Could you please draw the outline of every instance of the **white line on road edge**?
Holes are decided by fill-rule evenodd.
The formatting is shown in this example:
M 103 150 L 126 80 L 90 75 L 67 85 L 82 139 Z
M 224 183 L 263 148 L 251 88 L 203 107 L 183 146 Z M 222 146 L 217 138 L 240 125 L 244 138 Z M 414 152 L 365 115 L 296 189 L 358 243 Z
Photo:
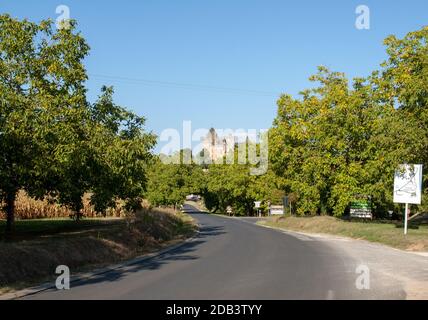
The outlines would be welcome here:
M 273 227 L 260 224 L 255 224 L 243 221 L 246 223 L 252 224 L 252 225 L 265 228 L 267 229 L 274 230 L 293 237 L 298 239 L 302 241 L 307 241 L 307 242 L 316 240 L 314 237 L 304 234 L 296 232 Z
M 296 238 L 302 241 L 315 241 L 315 239 L 307 236 L 305 235 L 303 235 L 299 234 L 286 231 L 282 231 L 282 233 Z
M 164 255 L 181 247 L 194 241 L 199 237 L 200 233 L 200 225 L 196 224 L 198 228 L 194 236 L 183 241 L 175 245 L 173 245 L 162 250 L 157 252 L 144 255 L 135 258 L 109 267 L 97 269 L 91 272 L 81 273 L 74 276 L 70 283 L 74 283 L 83 281 L 117 270 L 147 261 L 151 259 L 159 257 Z M 0 300 L 14 300 L 29 296 L 35 295 L 42 292 L 52 289 L 56 289 L 55 283 L 48 282 L 41 285 L 2 295 L 0 295 Z

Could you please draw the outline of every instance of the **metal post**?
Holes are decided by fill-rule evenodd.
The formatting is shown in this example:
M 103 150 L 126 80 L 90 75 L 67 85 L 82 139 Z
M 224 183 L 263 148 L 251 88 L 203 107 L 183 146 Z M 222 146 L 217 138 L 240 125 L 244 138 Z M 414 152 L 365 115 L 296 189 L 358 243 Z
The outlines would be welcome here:
M 404 234 L 407 235 L 408 231 L 408 213 L 409 205 L 410 204 L 406 203 L 405 208 L 405 217 L 404 230 Z

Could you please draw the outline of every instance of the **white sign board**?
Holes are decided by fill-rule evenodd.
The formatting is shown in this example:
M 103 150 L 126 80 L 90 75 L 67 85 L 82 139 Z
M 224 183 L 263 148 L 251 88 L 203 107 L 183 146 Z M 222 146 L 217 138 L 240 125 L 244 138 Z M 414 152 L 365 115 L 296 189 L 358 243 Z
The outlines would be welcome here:
M 362 209 L 351 209 L 350 211 L 350 215 L 352 218 L 367 219 L 373 219 L 373 216 L 370 210 Z
M 273 215 L 283 215 L 284 213 L 284 206 L 271 206 L 270 210 L 270 214 Z
M 402 165 L 400 169 L 396 172 L 395 176 L 394 185 L 394 203 L 411 204 L 416 204 L 420 205 L 422 198 L 422 183 L 423 165 Z
M 261 208 L 261 201 L 256 201 L 255 204 L 255 208 L 257 209 Z

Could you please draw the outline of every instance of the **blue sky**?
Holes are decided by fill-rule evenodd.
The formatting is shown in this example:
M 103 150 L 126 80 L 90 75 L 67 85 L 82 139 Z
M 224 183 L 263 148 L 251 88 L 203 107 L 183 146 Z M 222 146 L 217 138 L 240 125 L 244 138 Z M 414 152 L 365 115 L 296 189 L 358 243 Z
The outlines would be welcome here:
M 307 78 L 315 72 L 318 65 L 325 65 L 334 70 L 344 72 L 350 77 L 368 75 L 385 57 L 382 40 L 390 34 L 402 35 L 428 24 L 428 0 L 327 0 L 323 1 L 311 0 L 289 1 L 281 0 L 184 0 L 102 1 L 0 0 L 0 13 L 8 12 L 13 16 L 38 21 L 45 18 L 57 19 L 56 6 L 63 4 L 70 8 L 72 18 L 78 20 L 80 29 L 91 47 L 91 54 L 85 61 L 90 78 L 88 82 L 89 96 L 93 102 L 103 84 L 115 86 L 117 102 L 146 117 L 148 128 L 158 134 L 167 127 L 181 130 L 183 120 L 191 120 L 193 128 L 261 129 L 270 127 L 276 112 L 276 101 L 280 93 L 296 94 L 310 85 Z M 371 30 L 357 30 L 355 8 L 362 3 L 371 9 Z

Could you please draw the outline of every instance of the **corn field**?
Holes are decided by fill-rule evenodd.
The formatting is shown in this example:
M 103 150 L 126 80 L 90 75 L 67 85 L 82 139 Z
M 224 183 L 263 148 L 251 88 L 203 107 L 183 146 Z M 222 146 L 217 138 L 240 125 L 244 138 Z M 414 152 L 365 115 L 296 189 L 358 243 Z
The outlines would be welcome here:
M 57 218 L 71 217 L 74 213 L 67 208 L 54 203 L 51 203 L 47 200 L 36 200 L 28 196 L 24 191 L 19 191 L 16 201 L 15 215 L 17 219 L 32 219 Z M 84 217 L 93 218 L 102 215 L 96 212 L 90 204 L 90 194 L 85 194 L 83 201 L 84 207 L 82 211 Z M 120 202 L 116 208 L 109 208 L 106 213 L 106 216 L 111 217 L 123 217 L 127 214 Z M 0 219 L 4 219 L 5 217 L 4 213 L 0 211 Z

